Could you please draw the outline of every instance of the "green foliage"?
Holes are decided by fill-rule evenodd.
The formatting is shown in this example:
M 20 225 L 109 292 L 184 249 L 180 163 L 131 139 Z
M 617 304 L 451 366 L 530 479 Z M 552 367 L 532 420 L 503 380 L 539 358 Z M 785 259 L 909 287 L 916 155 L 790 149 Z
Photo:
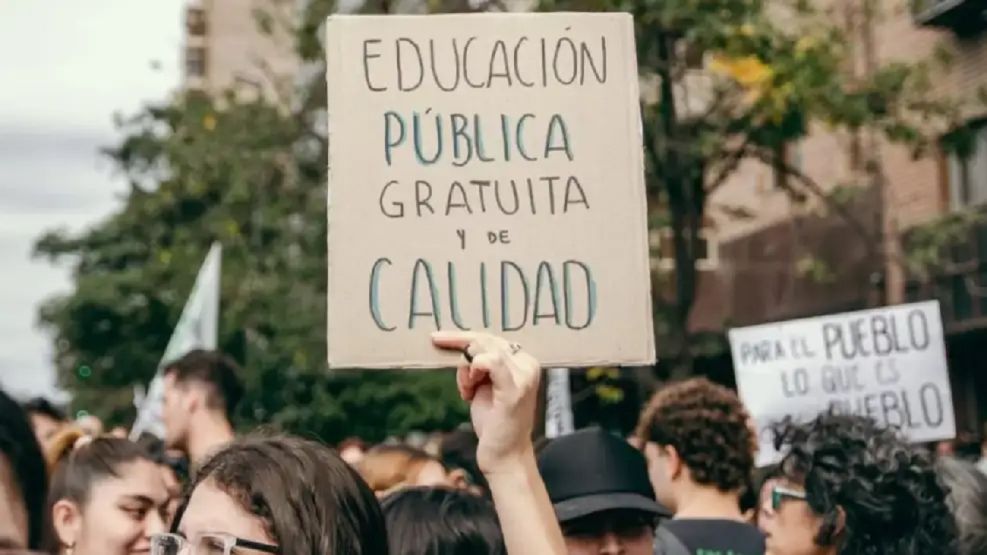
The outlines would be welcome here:
M 825 261 L 810 255 L 805 255 L 796 262 L 796 272 L 798 276 L 820 284 L 826 284 L 834 282 L 836 278 L 835 272 Z
M 232 94 L 216 100 L 189 93 L 169 103 L 149 107 L 119 123 L 123 139 L 106 153 L 132 184 L 119 211 L 80 234 L 53 231 L 37 240 L 36 255 L 72 263 L 75 287 L 70 294 L 49 300 L 40 310 L 40 320 L 54 335 L 59 383 L 73 395 L 72 410 L 85 410 L 118 425 L 133 419 L 132 386 L 150 381 L 209 245 L 216 240 L 224 246 L 219 347 L 244 364 L 247 393 L 236 420 L 243 430 L 265 424 L 334 441 L 353 434 L 379 441 L 384 433 L 400 435 L 412 430 L 451 429 L 468 417 L 449 372 L 329 372 L 326 367 L 326 155 L 323 131 L 312 126 L 320 109 L 317 96 L 293 112 L 261 100 L 245 101 Z M 318 25 L 301 25 L 298 49 L 314 49 Z M 331 4 L 311 1 L 307 14 L 317 18 Z
M 904 253 L 906 265 L 911 272 L 919 278 L 926 279 L 933 273 L 944 268 L 949 259 L 948 254 L 950 248 L 969 238 L 972 231 L 976 226 L 984 222 L 984 214 L 976 211 L 962 211 L 952 213 L 910 230 L 904 239 Z

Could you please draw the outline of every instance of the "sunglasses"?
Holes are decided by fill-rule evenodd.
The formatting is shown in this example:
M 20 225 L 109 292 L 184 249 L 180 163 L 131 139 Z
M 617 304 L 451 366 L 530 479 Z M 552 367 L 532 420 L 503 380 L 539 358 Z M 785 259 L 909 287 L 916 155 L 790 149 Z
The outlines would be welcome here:
M 771 508 L 776 511 L 780 509 L 782 502 L 788 499 L 802 500 L 803 501 L 807 499 L 806 493 L 786 488 L 782 486 L 774 485 L 771 490 Z

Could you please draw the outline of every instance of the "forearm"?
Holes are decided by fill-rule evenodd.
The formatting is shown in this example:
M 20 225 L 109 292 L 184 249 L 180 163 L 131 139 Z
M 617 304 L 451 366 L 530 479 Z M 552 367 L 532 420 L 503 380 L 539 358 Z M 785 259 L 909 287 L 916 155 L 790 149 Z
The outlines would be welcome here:
M 495 469 L 485 472 L 503 533 L 508 555 L 565 555 L 566 550 L 562 534 L 544 484 L 538 472 L 533 451 L 528 452 L 512 461 L 501 464 Z

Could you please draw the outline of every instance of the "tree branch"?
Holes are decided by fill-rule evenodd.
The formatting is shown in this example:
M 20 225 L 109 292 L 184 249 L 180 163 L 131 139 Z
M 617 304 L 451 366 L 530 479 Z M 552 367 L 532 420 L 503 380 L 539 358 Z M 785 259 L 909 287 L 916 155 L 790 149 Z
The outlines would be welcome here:
M 711 194 L 721 186 L 735 171 L 743 159 L 750 154 L 750 148 L 751 142 L 749 137 L 742 143 L 742 145 L 724 157 L 724 162 L 715 176 L 706 187 L 705 190 L 707 196 Z
M 875 244 L 879 242 L 879 237 L 874 237 L 863 223 L 844 205 L 833 200 L 816 181 L 788 163 L 762 150 L 756 150 L 755 156 L 765 163 L 770 165 L 785 175 L 793 178 L 800 183 L 802 187 L 824 203 L 828 209 L 839 215 L 864 241 L 869 254 L 875 254 Z M 786 184 L 785 180 L 779 180 L 783 187 L 792 192 L 799 193 L 792 190 L 790 185 Z

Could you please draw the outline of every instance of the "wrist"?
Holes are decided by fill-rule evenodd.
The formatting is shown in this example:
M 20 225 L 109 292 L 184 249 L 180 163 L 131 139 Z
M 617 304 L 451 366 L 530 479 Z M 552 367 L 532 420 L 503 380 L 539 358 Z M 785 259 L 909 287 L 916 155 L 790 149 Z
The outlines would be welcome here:
M 487 460 L 478 460 L 478 465 L 482 473 L 488 481 L 501 477 L 524 475 L 537 468 L 533 446 L 530 441 L 518 449 L 502 456 L 485 458 Z

